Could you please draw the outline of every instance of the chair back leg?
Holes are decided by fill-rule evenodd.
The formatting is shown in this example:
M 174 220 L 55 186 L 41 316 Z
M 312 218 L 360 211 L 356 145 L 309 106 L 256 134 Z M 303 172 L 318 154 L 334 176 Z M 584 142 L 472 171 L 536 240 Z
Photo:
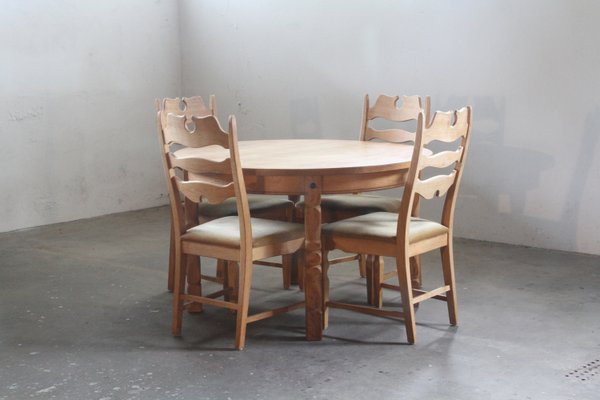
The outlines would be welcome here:
M 381 286 L 384 268 L 384 260 L 382 256 L 378 256 L 368 255 L 366 265 L 367 291 L 368 303 L 373 306 L 380 308 L 383 306 L 383 292 Z
M 224 299 L 225 301 L 238 302 L 239 282 L 239 266 L 237 262 L 233 261 L 223 261 L 223 288 L 225 292 Z
M 292 264 L 295 262 L 294 257 L 291 253 L 286 255 L 282 255 L 283 285 L 284 289 L 289 289 L 291 285 L 292 281 Z
M 420 289 L 422 286 L 421 263 L 421 255 L 417 255 L 410 258 L 411 272 L 411 277 L 413 289 L 414 288 Z
M 369 257 L 365 254 L 358 254 L 359 273 L 361 278 L 365 278 L 367 275 L 367 257 Z
M 201 261 L 199 256 L 194 256 L 186 255 L 186 266 L 187 288 L 187 293 L 193 295 L 202 296 L 201 265 Z M 187 311 L 191 313 L 199 313 L 203 311 L 203 304 L 194 302 L 187 307 Z

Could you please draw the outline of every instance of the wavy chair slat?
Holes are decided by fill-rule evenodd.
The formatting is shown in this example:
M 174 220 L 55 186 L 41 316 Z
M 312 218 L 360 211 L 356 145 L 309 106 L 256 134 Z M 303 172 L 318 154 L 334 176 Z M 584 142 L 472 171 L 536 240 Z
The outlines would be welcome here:
M 211 116 L 201 117 L 192 117 L 190 122 L 194 125 L 192 129 L 188 129 L 189 120 L 183 115 L 168 114 L 167 119 L 167 124 L 164 130 L 164 139 L 167 144 L 178 144 L 188 147 L 199 148 L 214 145 L 218 145 L 224 148 L 229 148 L 228 140 L 228 136 L 221 128 L 216 118 Z
M 174 177 L 178 190 L 187 198 L 196 203 L 198 203 L 204 200 L 211 204 L 218 204 L 231 197 L 235 197 L 235 190 L 234 183 L 231 182 L 221 185 L 211 182 L 189 181 L 181 181 L 178 177 Z
M 430 178 L 424 180 L 416 179 L 414 186 L 414 191 L 423 197 L 427 199 L 431 199 L 434 197 L 440 197 L 446 194 L 449 188 L 454 184 L 456 176 L 456 171 L 452 171 L 449 175 L 437 175 Z
M 201 117 L 203 116 L 216 115 L 214 96 L 210 96 L 209 107 L 206 106 L 201 96 L 192 96 L 194 97 L 172 98 L 167 98 L 163 99 L 162 104 L 157 105 L 163 111 L 162 116 L 163 120 L 162 121 L 163 125 L 166 125 L 166 119 L 168 114 L 171 113 L 178 115 L 183 115 L 190 119 L 193 116 Z
M 437 112 L 432 120 L 430 126 L 425 129 L 423 133 L 423 144 L 426 145 L 434 141 L 440 141 L 450 143 L 466 135 L 469 125 L 469 112 L 467 108 L 461 108 L 463 109 L 453 112 Z
M 214 97 L 212 95 L 208 106 L 205 104 L 203 99 L 201 96 L 185 97 L 182 100 L 185 105 L 185 112 L 189 112 L 190 116 L 194 116 L 215 115 L 215 111 L 212 103 Z
M 379 130 L 369 127 L 365 134 L 365 140 L 370 140 L 377 139 L 389 142 L 398 143 L 413 141 L 415 136 L 414 132 L 410 132 L 402 129 L 391 129 Z
M 231 174 L 231 164 L 229 158 L 219 161 L 212 160 L 194 157 L 179 157 L 169 152 L 168 156 L 171 167 L 185 170 L 192 174 L 203 174 L 207 171 L 211 171 L 212 174 Z
M 461 145 L 457 150 L 453 151 L 444 151 L 430 155 L 422 155 L 419 165 L 419 171 L 429 167 L 440 168 L 445 168 L 459 161 L 462 154 L 463 149 Z

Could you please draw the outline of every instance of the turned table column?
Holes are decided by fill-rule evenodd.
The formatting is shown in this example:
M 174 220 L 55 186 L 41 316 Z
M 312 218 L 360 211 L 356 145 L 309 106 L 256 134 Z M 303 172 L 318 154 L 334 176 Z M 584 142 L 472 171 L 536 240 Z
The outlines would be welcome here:
M 306 308 L 306 340 L 321 340 L 323 328 L 323 311 L 322 306 L 323 296 L 322 277 L 321 228 L 321 206 L 320 208 L 322 179 L 318 176 L 307 176 L 304 181 L 305 187 L 305 192 L 304 196 L 305 204 L 304 216 L 305 236 L 305 262 L 304 281 Z

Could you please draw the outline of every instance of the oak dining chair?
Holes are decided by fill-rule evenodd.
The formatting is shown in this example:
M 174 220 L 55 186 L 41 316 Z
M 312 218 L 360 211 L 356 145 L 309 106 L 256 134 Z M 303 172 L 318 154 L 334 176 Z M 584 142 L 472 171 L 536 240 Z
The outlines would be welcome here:
M 399 210 L 395 212 L 383 211 L 365 214 L 324 225 L 322 229 L 323 257 L 324 325 L 327 325 L 329 308 L 341 308 L 381 316 L 403 318 L 409 343 L 415 343 L 415 305 L 430 298 L 446 301 L 451 325 L 457 325 L 456 288 L 453 255 L 453 239 L 454 211 L 461 177 L 469 144 L 472 116 L 471 107 L 466 107 L 456 112 L 436 112 L 430 125 L 426 126 L 426 116 L 424 110 L 419 113 L 413 154 L 409 173 L 403 193 Z M 328 252 L 334 249 L 396 258 L 396 272 L 392 275 L 397 276 L 402 300 L 402 311 L 370 307 L 356 304 L 340 303 L 329 300 Z M 411 280 L 410 258 L 440 248 L 444 285 L 428 291 L 413 287 Z M 431 199 L 435 197 L 444 197 L 441 221 L 437 222 L 413 216 L 416 198 Z M 429 155 L 423 151 L 425 146 L 434 141 L 444 142 L 456 149 L 439 151 Z M 376 296 L 380 297 L 384 279 L 392 276 L 384 277 L 382 267 L 374 271 Z M 421 172 L 426 169 L 431 175 L 423 180 Z
M 172 334 L 180 337 L 182 329 L 183 309 L 193 304 L 199 305 L 201 310 L 204 304 L 236 311 L 235 349 L 244 348 L 247 324 L 304 306 L 304 301 L 248 316 L 254 261 L 280 255 L 292 255 L 304 246 L 304 228 L 302 224 L 251 217 L 248 197 L 241 168 L 237 140 L 236 120 L 230 116 L 228 133 L 223 130 L 215 116 L 187 118 L 169 113 L 164 128 L 164 158 L 169 177 L 172 214 L 174 223 L 175 253 L 175 271 L 173 297 Z M 200 256 L 226 260 L 228 266 L 239 264 L 239 268 L 226 268 L 224 289 L 203 296 L 201 280 L 187 283 L 192 290 L 185 291 L 185 282 L 190 273 L 187 258 Z M 221 217 L 202 222 L 188 216 L 197 210 L 200 203 L 221 204 L 231 198 L 235 200 L 237 215 Z M 201 150 L 205 148 L 219 146 L 227 150 L 224 159 L 216 161 L 202 157 Z M 193 151 L 181 152 L 180 146 Z
M 202 97 L 198 96 L 175 98 L 166 98 L 155 101 L 155 109 L 158 114 L 157 125 L 161 147 L 165 146 L 163 128 L 166 124 L 168 114 L 183 115 L 189 121 L 192 117 L 217 116 L 216 96 L 210 95 L 208 107 Z M 251 215 L 264 218 L 286 221 L 292 221 L 294 210 L 294 203 L 284 197 L 267 195 L 255 195 L 249 194 L 248 198 Z M 226 216 L 236 215 L 237 211 L 235 199 L 231 198 L 217 205 L 205 203 L 200 203 L 195 214 L 199 221 L 203 222 Z M 281 268 L 282 270 L 284 288 L 289 288 L 292 282 L 292 276 L 293 272 L 290 264 L 271 260 L 269 261 L 260 261 L 259 264 Z M 174 226 L 172 217 L 170 241 L 168 284 L 168 290 L 173 291 L 174 263 Z M 217 267 L 216 276 L 203 274 L 202 278 L 206 280 L 222 282 L 226 266 L 221 259 Z M 199 259 L 195 260 L 190 259 L 191 264 L 200 263 Z
M 396 143 L 415 142 L 415 128 L 409 125 L 416 123 L 420 111 L 424 110 L 425 120 L 429 119 L 430 105 L 430 96 L 397 96 L 379 95 L 372 106 L 367 93 L 364 97 L 362 119 L 360 133 L 360 140 L 367 141 L 382 141 Z M 323 222 L 331 222 L 364 214 L 381 211 L 386 212 L 397 212 L 400 207 L 400 200 L 395 197 L 371 194 L 340 194 L 323 196 L 321 203 L 322 218 Z M 367 295 L 369 304 L 380 305 L 375 294 L 372 270 L 383 267 L 383 258 L 371 256 L 364 254 L 355 254 L 347 256 L 337 257 L 329 260 L 330 265 L 357 260 L 361 277 L 367 277 Z M 416 258 L 411 260 L 414 280 L 414 284 L 418 286 L 420 281 L 420 260 Z M 303 203 L 296 203 L 296 218 L 301 218 Z M 419 207 L 417 202 L 413 208 L 414 215 L 418 214 Z M 398 103 L 401 98 L 401 104 Z

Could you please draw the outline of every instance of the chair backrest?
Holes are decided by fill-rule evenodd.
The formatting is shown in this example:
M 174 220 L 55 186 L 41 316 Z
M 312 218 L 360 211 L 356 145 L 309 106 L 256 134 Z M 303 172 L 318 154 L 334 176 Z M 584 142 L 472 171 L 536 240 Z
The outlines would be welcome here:
M 198 96 L 175 98 L 165 98 L 161 100 L 156 99 L 155 104 L 156 112 L 160 112 L 161 116 L 160 121 L 162 126 L 166 125 L 167 114 L 171 113 L 178 115 L 184 115 L 189 119 L 193 116 L 201 117 L 211 115 L 216 117 L 216 103 L 215 96 L 211 95 L 209 98 L 209 104 L 207 108 L 202 97 Z
M 185 116 L 186 121 L 190 121 L 193 116 L 199 117 L 210 116 L 216 116 L 216 104 L 215 95 L 209 96 L 209 105 L 207 107 L 202 97 L 198 96 L 174 98 L 155 99 L 155 110 L 157 113 L 157 130 L 161 147 L 161 151 L 166 178 L 168 185 L 170 180 L 168 168 L 166 161 L 164 149 L 166 145 L 164 134 L 164 128 L 167 122 L 167 115 L 172 114 Z M 197 210 L 192 211 L 192 205 L 188 203 L 187 208 L 190 210 L 188 216 L 191 221 L 195 221 L 198 217 Z
M 408 246 L 407 236 L 409 224 L 415 197 L 419 196 L 425 199 L 445 196 L 443 207 L 441 224 L 447 227 L 452 233 L 454 210 L 461 176 L 469 144 L 472 119 L 472 110 L 469 106 L 453 112 L 436 112 L 430 124 L 426 125 L 424 111 L 419 114 L 413 155 L 409 172 L 403 195 L 398 222 L 398 240 Z M 424 154 L 425 146 L 434 141 L 438 141 L 452 144 L 456 143 L 456 150 L 445 150 L 430 154 Z M 427 168 L 435 169 L 436 173 L 425 179 L 421 179 L 422 171 Z M 451 172 L 446 173 L 451 166 Z
M 420 96 L 402 96 L 402 105 L 398 107 L 399 96 L 395 96 L 379 95 L 374 105 L 371 107 L 369 103 L 369 97 L 367 93 L 364 98 L 363 117 L 361 131 L 361 140 L 370 140 L 377 139 L 385 141 L 398 143 L 410 141 L 414 141 L 415 137 L 415 132 L 411 132 L 400 128 L 395 128 L 379 130 L 371 126 L 370 122 L 377 119 L 382 119 L 391 122 L 400 123 L 410 121 L 416 121 L 422 109 L 424 111 L 426 123 L 429 119 L 430 101 L 430 97 L 426 96 L 423 102 Z
M 157 113 L 157 129 L 159 136 L 159 140 L 162 148 L 166 145 L 164 134 L 164 128 L 167 122 L 167 116 L 170 114 L 185 116 L 186 121 L 190 121 L 193 116 L 199 117 L 210 116 L 216 116 L 216 103 L 215 96 L 211 95 L 209 99 L 209 107 L 206 106 L 203 99 L 199 96 L 176 98 L 165 98 L 161 100 L 155 99 L 155 110 Z M 169 180 L 168 169 L 165 163 L 165 168 L 167 183 Z M 164 150 L 160 152 L 164 155 Z M 163 162 L 165 161 L 163 157 Z
M 235 117 L 229 116 L 229 133 L 223 130 L 215 116 L 198 117 L 193 116 L 189 119 L 184 115 L 168 113 L 163 132 L 165 143 L 163 147 L 165 164 L 169 177 L 172 213 L 174 217 L 175 235 L 179 236 L 192 226 L 198 225 L 197 218 L 186 218 L 186 208 L 191 206 L 195 211 L 198 203 L 205 201 L 212 204 L 218 204 L 231 197 L 236 198 L 238 216 L 240 220 L 241 246 L 243 252 L 251 249 L 252 239 L 249 208 L 237 143 L 237 131 Z

